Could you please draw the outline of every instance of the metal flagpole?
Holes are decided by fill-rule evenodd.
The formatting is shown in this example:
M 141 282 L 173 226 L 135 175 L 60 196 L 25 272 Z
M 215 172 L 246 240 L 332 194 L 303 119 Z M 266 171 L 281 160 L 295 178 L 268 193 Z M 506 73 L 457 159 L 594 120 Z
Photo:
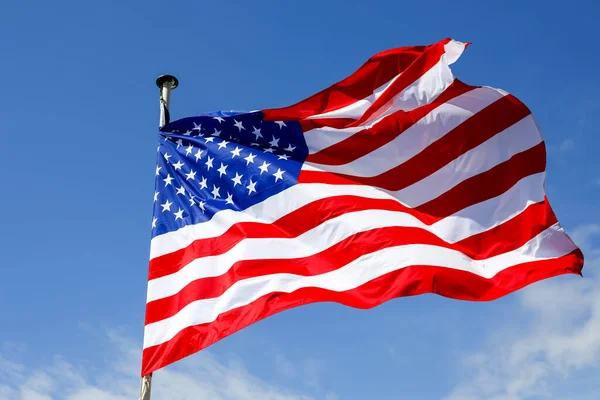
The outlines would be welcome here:
M 156 83 L 160 90 L 160 113 L 159 128 L 169 123 L 170 121 L 170 114 L 169 110 L 170 104 L 170 92 L 178 86 L 178 79 L 171 75 L 162 75 L 157 78 Z M 151 400 L 151 390 L 152 374 L 149 375 L 143 376 L 141 380 L 140 396 L 140 400 Z
M 151 398 L 151 386 L 152 374 L 148 374 L 150 375 L 143 376 L 141 382 L 140 396 L 140 400 L 150 400 Z

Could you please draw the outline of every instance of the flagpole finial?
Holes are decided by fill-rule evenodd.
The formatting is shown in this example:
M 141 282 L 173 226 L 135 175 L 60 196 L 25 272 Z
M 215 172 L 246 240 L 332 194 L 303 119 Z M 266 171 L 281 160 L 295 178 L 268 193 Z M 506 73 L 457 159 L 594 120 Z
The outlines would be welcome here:
M 162 75 L 157 78 L 156 83 L 160 90 L 160 100 L 161 112 L 160 117 L 159 128 L 169 123 L 170 119 L 169 107 L 170 105 L 170 94 L 171 90 L 176 88 L 179 84 L 178 79 L 171 75 Z
M 156 85 L 162 89 L 167 83 L 170 90 L 175 89 L 178 85 L 179 83 L 177 78 L 171 75 L 165 74 L 167 75 L 160 75 L 156 80 Z

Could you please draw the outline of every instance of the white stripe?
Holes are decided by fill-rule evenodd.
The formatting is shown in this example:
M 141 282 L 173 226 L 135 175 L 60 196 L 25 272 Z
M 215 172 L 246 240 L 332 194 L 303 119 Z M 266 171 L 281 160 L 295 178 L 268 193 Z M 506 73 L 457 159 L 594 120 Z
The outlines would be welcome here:
M 306 143 L 309 150 L 309 154 L 314 154 L 324 149 L 343 141 L 352 136 L 356 133 L 372 126 L 389 114 L 382 115 L 380 119 L 369 124 L 346 128 L 339 129 L 331 127 L 321 127 L 310 130 L 304 133 Z
M 322 170 L 307 163 L 303 163 L 301 166 L 301 170 L 310 171 L 322 171 Z
M 442 220 L 428 226 L 409 214 L 401 212 L 384 210 L 365 210 L 343 214 L 335 218 L 328 220 L 295 238 L 251 238 L 242 240 L 224 254 L 199 258 L 191 262 L 175 273 L 148 281 L 147 302 L 164 297 L 174 295 L 194 280 L 223 275 L 239 260 L 284 259 L 307 257 L 318 253 L 357 233 L 373 229 L 396 226 L 415 227 L 424 229 L 449 242 L 453 243 L 487 230 L 519 214 L 530 204 L 539 201 L 539 191 L 543 191 L 542 187 L 543 177 L 538 174 L 522 180 L 503 195 L 469 207 L 449 218 L 454 221 L 451 226 Z M 496 218 L 490 218 L 490 209 Z
M 387 116 L 400 110 L 409 111 L 424 105 L 428 104 L 437 97 L 453 83 L 454 78 L 444 58 L 442 58 L 437 64 L 395 96 L 375 115 L 369 120 L 357 127 L 338 129 L 327 127 L 316 128 L 305 132 L 305 138 L 310 154 L 313 154 L 346 139 L 357 132 L 371 127 Z M 350 115 L 335 115 L 335 117 L 343 117 L 350 118 Z M 366 107 L 359 116 L 351 117 L 358 119 L 366 109 Z
M 410 186 L 395 192 L 390 192 L 393 196 L 411 207 L 416 207 L 436 198 L 462 182 L 470 178 L 487 171 L 508 160 L 513 156 L 529 149 L 540 143 L 542 139 L 532 115 L 525 118 L 449 163 L 432 174 Z
M 455 63 L 462 54 L 466 47 L 466 43 L 455 40 L 451 40 L 444 45 L 445 49 L 445 54 L 448 65 Z
M 211 220 L 193 225 L 188 225 L 178 230 L 154 237 L 151 241 L 151 259 L 177 250 L 188 246 L 196 240 L 220 236 L 236 223 L 245 222 L 252 222 L 269 224 L 297 209 L 314 201 L 334 196 L 347 195 L 376 199 L 395 199 L 389 194 L 370 186 L 358 185 L 331 185 L 314 183 L 295 185 L 243 211 L 223 210 L 216 213 Z M 545 173 L 530 176 L 520 181 L 504 195 L 502 199 L 496 198 L 479 204 L 489 204 L 485 206 L 492 210 L 499 209 L 492 215 L 497 215 L 499 220 L 487 222 L 493 224 L 503 221 L 526 208 L 522 205 L 527 201 L 531 203 L 542 201 L 544 197 L 544 185 Z M 442 232 L 456 232 L 459 227 L 450 227 L 446 229 L 436 230 L 436 234 L 448 241 L 457 241 L 455 233 L 448 235 Z M 469 230 L 459 229 L 466 232 L 462 237 L 467 237 L 477 232 L 481 232 L 485 224 L 479 224 L 480 228 Z M 478 222 L 478 212 L 471 215 L 464 213 L 463 218 L 471 218 Z M 486 209 L 484 217 L 489 215 L 490 210 Z M 471 206 L 462 212 L 468 212 Z
M 521 180 L 506 192 L 494 198 L 478 203 L 441 220 L 432 225 L 435 232 L 444 232 L 445 239 L 453 243 L 473 235 L 473 232 L 482 232 L 493 228 L 519 214 L 529 205 L 543 201 L 545 197 L 544 187 L 546 173 L 542 172 L 527 177 Z
M 575 249 L 573 242 L 569 240 L 560 227 L 556 224 L 527 243 L 519 249 L 483 260 L 473 260 L 458 251 L 432 245 L 407 245 L 388 248 L 365 255 L 336 270 L 316 276 L 302 276 L 291 274 L 275 274 L 255 277 L 236 282 L 220 297 L 196 301 L 189 304 L 172 317 L 145 326 L 144 349 L 170 340 L 185 327 L 212 322 L 222 313 L 247 305 L 265 295 L 275 292 L 290 293 L 305 287 L 319 288 L 339 292 L 351 290 L 383 275 L 411 265 L 427 265 L 443 267 L 471 272 L 483 277 L 489 279 L 503 269 L 526 262 L 556 258 L 567 254 Z
M 373 177 L 385 172 L 405 162 L 421 152 L 428 146 L 441 138 L 478 112 L 504 96 L 504 94 L 492 88 L 485 87 L 475 89 L 452 99 L 436 108 L 394 139 L 364 156 L 344 165 L 326 165 L 310 163 L 313 167 L 326 171 L 361 177 Z

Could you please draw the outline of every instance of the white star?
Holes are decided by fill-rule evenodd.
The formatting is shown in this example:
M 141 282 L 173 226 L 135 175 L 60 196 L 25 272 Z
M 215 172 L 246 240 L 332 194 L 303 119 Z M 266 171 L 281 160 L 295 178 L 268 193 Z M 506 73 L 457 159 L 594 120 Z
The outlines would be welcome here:
M 279 126 L 281 130 L 283 126 L 287 126 L 286 127 L 288 126 L 284 123 L 286 122 L 280 121 L 275 121 L 275 123 L 279 125 Z
M 233 159 L 236 156 L 240 156 L 240 153 L 242 149 L 237 146 L 236 147 L 232 152 L 231 150 L 232 156 Z
M 195 196 L 190 196 L 189 200 L 190 202 L 190 206 L 193 206 L 195 204 L 194 197 Z
M 177 188 L 176 194 L 180 194 L 185 196 L 185 190 L 183 186 L 183 185 L 179 188 Z
M 212 158 L 209 156 L 207 156 L 207 162 L 204 164 L 206 165 L 208 170 L 210 170 L 210 168 L 213 168 L 213 164 L 212 164 L 214 160 L 214 158 Z
M 207 179 L 204 177 L 203 176 L 200 182 L 200 189 L 206 189 L 207 187 Z
M 186 156 L 190 154 L 193 150 L 193 146 L 190 144 L 188 148 L 186 148 Z
M 170 157 L 173 157 L 167 153 L 165 153 L 164 156 L 165 159 L 168 163 Z
M 215 185 L 213 185 L 213 189 L 211 193 L 213 194 L 215 200 L 217 197 L 221 197 L 219 191 L 220 188 Z
M 243 158 L 247 161 L 247 165 L 248 167 L 249 163 L 254 163 L 254 159 L 256 156 L 251 153 L 245 158 Z
M 196 124 L 194 121 L 193 125 L 194 123 L 194 129 L 193 127 L 192 131 L 195 130 L 201 131 L 202 127 L 201 127 L 202 125 L 200 124 Z
M 192 170 L 190 170 L 190 173 L 186 174 L 186 181 L 190 179 L 194 180 L 195 178 L 195 176 L 196 172 Z
M 231 179 L 234 183 L 234 187 L 238 185 L 236 184 L 241 184 L 241 179 L 243 176 L 244 175 L 239 175 L 236 171 L 236 175 L 235 177 Z
M 159 218 L 154 217 L 152 223 L 152 228 L 156 228 L 156 223 L 158 219 Z
M 234 119 L 235 122 L 234 125 L 235 126 L 239 129 L 239 132 L 241 132 L 241 130 L 245 130 L 245 129 L 242 124 L 242 121 L 238 121 Z
M 260 136 L 262 139 L 263 135 L 261 134 L 261 130 L 259 127 L 258 129 L 253 126 L 254 130 L 253 133 L 255 136 L 255 140 L 259 140 L 258 139 Z
M 185 136 L 190 136 L 190 134 L 194 131 L 188 130 L 184 133 L 182 134 Z
M 159 192 L 155 192 L 154 197 L 154 202 L 158 201 L 157 200 L 157 198 L 159 194 Z
M 278 147 L 278 143 L 280 139 L 273 136 L 273 138 L 271 142 L 268 143 L 272 146 L 270 147 Z
M 234 205 L 233 198 L 232 200 L 232 196 L 228 191 L 227 196 L 226 203 L 229 204 L 230 204 Z
M 218 171 L 220 175 L 218 176 L 220 177 L 224 174 L 226 174 L 227 165 L 224 165 L 222 162 L 221 165 L 219 169 L 216 170 Z
M 183 145 L 183 143 L 182 139 L 178 139 L 176 143 L 177 143 L 177 148 Z
M 260 175 L 262 175 L 263 172 L 268 172 L 268 166 L 272 165 L 270 163 L 266 163 L 266 161 L 263 162 L 263 163 L 259 168 L 261 171 Z
M 173 203 L 171 201 L 170 203 L 168 199 L 167 200 L 164 204 L 161 204 L 161 205 L 163 208 L 162 212 L 169 211 L 170 211 L 170 207 L 171 207 Z
M 290 143 L 287 148 L 284 149 L 285 151 L 292 152 L 296 149 L 296 147 L 291 145 L 291 143 Z
M 276 172 L 272 175 L 275 176 L 276 180 L 274 181 L 276 182 L 280 179 L 281 179 L 283 180 L 283 176 L 282 176 L 285 171 L 283 171 L 278 168 L 277 172 Z
M 212 118 L 216 120 L 220 122 L 218 123 L 221 123 L 225 121 L 226 120 L 221 117 L 214 117 Z
M 172 179 L 173 180 L 172 176 L 171 178 L 169 173 L 166 178 L 162 180 L 165 182 L 165 187 L 171 184 Z
M 176 216 L 175 220 L 182 219 L 183 219 L 182 215 L 184 211 L 180 208 L 179 207 L 179 211 L 174 213 L 175 217 Z
M 156 176 L 160 175 L 159 174 L 159 172 L 162 167 L 158 166 L 156 168 Z
M 226 145 L 230 143 L 229 142 L 224 140 L 222 142 L 218 144 L 218 148 L 219 150 L 223 148 L 226 148 Z
M 213 137 L 206 137 L 205 140 L 206 143 L 211 142 L 213 142 L 215 138 Z
M 247 194 L 251 194 L 252 192 L 256 192 L 255 185 L 256 187 L 256 182 L 252 182 L 252 180 L 250 180 L 250 182 L 248 186 L 245 188 L 249 190 L 249 193 Z
M 262 150 L 266 153 L 274 153 L 274 149 L 272 148 L 269 148 Z
M 196 158 L 196 162 L 197 161 L 201 158 L 203 151 L 199 149 L 198 149 L 196 154 L 193 156 Z
M 204 207 L 206 203 L 202 201 L 201 200 L 198 204 L 200 209 L 204 212 L 203 213 L 205 212 L 205 207 Z
M 284 154 L 283 155 L 279 155 L 278 158 L 279 160 L 283 159 L 284 160 L 288 160 L 288 156 Z
M 215 128 L 213 134 L 212 132 L 212 136 L 219 137 L 222 131 L 220 131 Z
M 183 164 L 180 159 L 176 164 L 173 164 L 173 165 L 175 169 L 176 170 L 180 170 L 184 164 Z

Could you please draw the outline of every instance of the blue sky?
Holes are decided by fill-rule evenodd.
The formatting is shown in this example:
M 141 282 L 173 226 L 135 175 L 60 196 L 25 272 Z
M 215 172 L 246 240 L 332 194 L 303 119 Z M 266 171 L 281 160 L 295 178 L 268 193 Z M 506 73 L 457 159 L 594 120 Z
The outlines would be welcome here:
M 289 105 L 348 75 L 374 53 L 392 47 L 433 43 L 446 37 L 474 43 L 452 68 L 456 76 L 467 83 L 500 87 L 522 99 L 535 114 L 549 149 L 547 192 L 558 217 L 586 254 L 585 277 L 566 276 L 540 283 L 492 303 L 467 303 L 429 295 L 398 299 L 366 312 L 332 304 L 309 305 L 276 315 L 222 341 L 199 354 L 155 374 L 153 399 L 179 398 L 304 400 L 381 399 L 596 399 L 600 389 L 600 172 L 598 127 L 600 123 L 597 29 L 600 7 L 593 1 L 412 2 L 382 1 L 103 1 L 99 2 L 5 0 L 0 4 L 1 86 L 0 106 L 2 155 L 0 159 L 2 227 L 0 245 L 0 302 L 3 306 L 0 330 L 0 399 L 125 399 L 137 396 L 149 248 L 158 112 L 158 91 L 153 82 L 160 73 L 172 73 L 180 79 L 180 87 L 173 92 L 172 115 L 177 118 L 220 109 L 257 109 Z

